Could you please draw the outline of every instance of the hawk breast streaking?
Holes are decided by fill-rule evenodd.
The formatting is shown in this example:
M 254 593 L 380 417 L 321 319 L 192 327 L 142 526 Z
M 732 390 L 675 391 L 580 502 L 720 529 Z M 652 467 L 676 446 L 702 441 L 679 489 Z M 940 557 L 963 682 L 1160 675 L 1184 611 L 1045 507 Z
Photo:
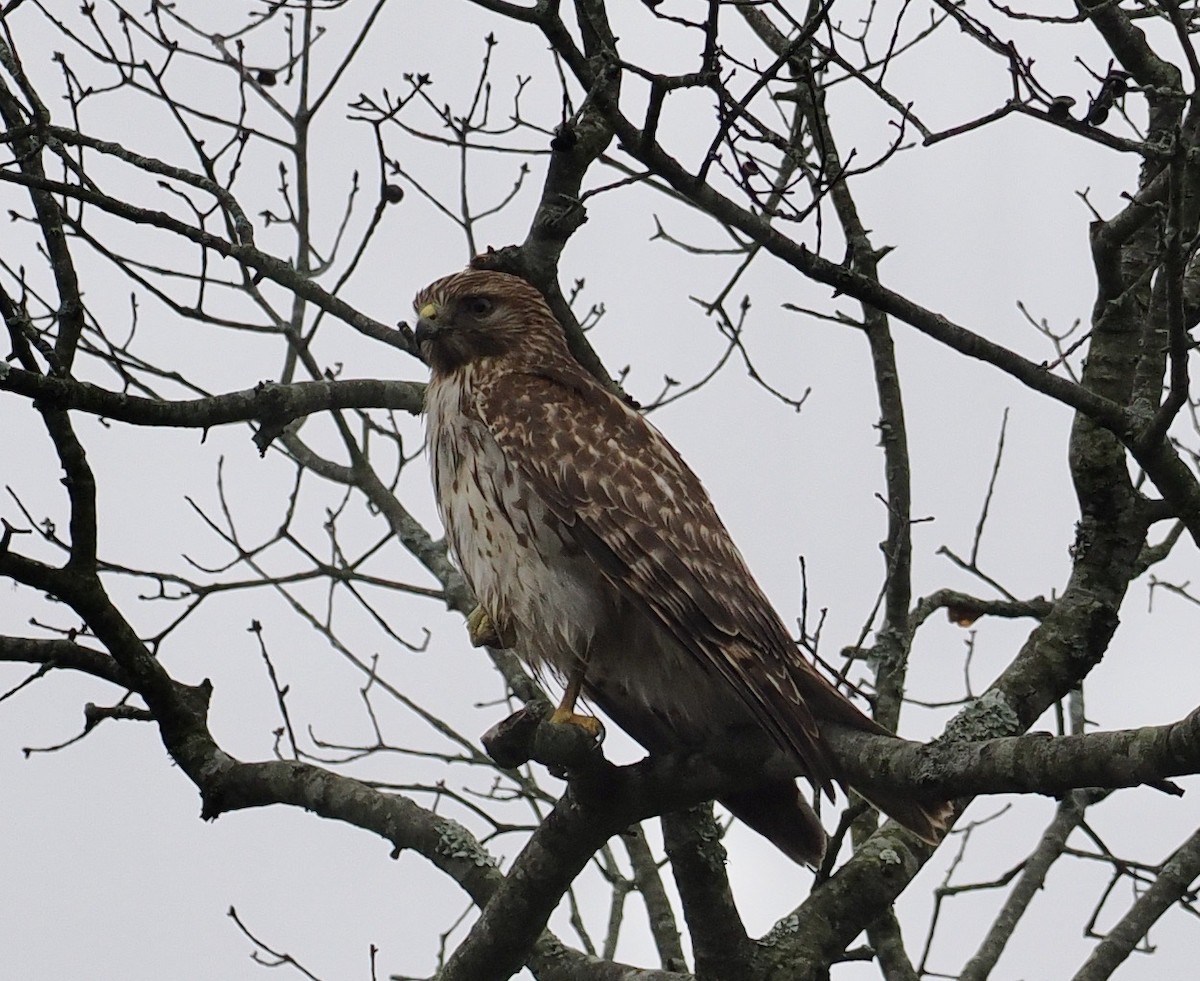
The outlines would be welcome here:
M 547 667 L 568 685 L 555 720 L 582 721 L 573 704 L 580 691 L 651 753 L 701 748 L 728 733 L 793 752 L 813 787 L 830 795 L 839 772 L 819 733 L 823 718 L 873 732 L 884 732 L 840 694 L 802 655 L 751 574 L 695 474 L 652 425 L 583 370 L 569 352 L 560 326 L 539 292 L 517 276 L 471 269 L 439 280 L 416 295 L 416 338 L 433 371 L 427 394 L 428 446 L 438 507 L 451 549 L 495 635 L 536 668 Z M 827 842 L 823 828 L 792 780 L 775 780 L 721 802 L 798 863 L 819 864 Z M 874 795 L 872 802 L 929 842 L 937 843 L 949 813 L 947 805 Z

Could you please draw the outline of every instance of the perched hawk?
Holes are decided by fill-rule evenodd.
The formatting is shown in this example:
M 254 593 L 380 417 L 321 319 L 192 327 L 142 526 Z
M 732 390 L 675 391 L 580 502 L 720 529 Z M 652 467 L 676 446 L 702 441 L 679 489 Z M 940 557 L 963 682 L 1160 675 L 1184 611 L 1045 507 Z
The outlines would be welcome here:
M 840 774 L 820 735 L 821 719 L 833 720 L 875 733 L 885 732 L 835 690 L 798 651 L 788 631 L 753 578 L 697 477 L 655 428 L 582 369 L 569 352 L 560 326 L 539 292 L 517 276 L 469 269 L 439 280 L 416 295 L 416 338 L 433 371 L 426 399 L 428 439 L 437 502 L 450 547 L 479 604 L 473 628 L 567 682 L 566 696 L 553 718 L 597 729 L 596 721 L 573 712 L 580 691 L 652 754 L 679 748 L 701 748 L 726 734 L 761 736 L 765 753 L 777 744 L 795 755 L 813 786 L 830 794 Z M 819 864 L 826 845 L 825 831 L 792 780 L 771 781 L 721 802 L 798 863 Z M 947 805 L 874 795 L 875 804 L 928 841 L 936 843 L 949 815 Z

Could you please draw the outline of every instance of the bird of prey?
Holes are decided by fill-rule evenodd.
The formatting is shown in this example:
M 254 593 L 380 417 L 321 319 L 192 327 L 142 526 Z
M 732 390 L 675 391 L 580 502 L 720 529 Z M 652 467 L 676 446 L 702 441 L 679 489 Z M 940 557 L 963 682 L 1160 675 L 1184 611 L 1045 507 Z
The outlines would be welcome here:
M 596 719 L 574 712 L 581 693 L 652 754 L 696 749 L 731 736 L 792 753 L 814 788 L 831 796 L 839 770 L 820 733 L 824 719 L 884 734 L 805 659 L 750 572 L 697 477 L 655 427 L 583 369 L 568 349 L 562 329 L 541 294 L 525 280 L 503 273 L 470 269 L 437 280 L 417 294 L 415 338 L 432 371 L 426 397 L 427 439 L 436 499 L 449 547 L 479 603 L 471 619 L 473 639 L 511 648 L 536 670 L 548 670 L 566 684 L 564 699 L 552 718 L 599 731 Z M 726 808 L 800 864 L 819 865 L 827 843 L 823 827 L 792 779 L 767 779 L 760 785 L 721 799 Z M 950 811 L 947 804 L 874 793 L 871 802 L 931 843 L 938 842 Z

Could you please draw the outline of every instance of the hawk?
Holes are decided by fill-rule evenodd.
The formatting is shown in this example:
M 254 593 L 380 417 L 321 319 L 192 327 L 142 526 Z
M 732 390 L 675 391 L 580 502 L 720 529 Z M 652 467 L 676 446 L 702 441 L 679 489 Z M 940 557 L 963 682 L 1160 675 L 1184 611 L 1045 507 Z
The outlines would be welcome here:
M 566 684 L 564 699 L 552 718 L 599 731 L 597 720 L 573 711 L 581 693 L 652 754 L 703 747 L 733 734 L 769 752 L 777 745 L 794 755 L 813 787 L 831 797 L 838 766 L 821 737 L 821 720 L 832 720 L 874 733 L 886 732 L 849 702 L 804 658 L 749 570 L 696 475 L 653 426 L 584 370 L 569 352 L 561 327 L 540 293 L 520 277 L 470 268 L 437 281 L 416 294 L 416 340 L 432 371 L 426 397 L 427 430 L 435 496 L 449 546 L 480 607 L 471 618 L 473 639 L 512 648 L 537 671 L 547 670 Z M 773 780 L 721 800 L 730 811 L 800 864 L 819 865 L 826 846 L 825 831 L 793 779 Z M 949 805 L 874 794 L 872 803 L 935 845 L 949 817 Z

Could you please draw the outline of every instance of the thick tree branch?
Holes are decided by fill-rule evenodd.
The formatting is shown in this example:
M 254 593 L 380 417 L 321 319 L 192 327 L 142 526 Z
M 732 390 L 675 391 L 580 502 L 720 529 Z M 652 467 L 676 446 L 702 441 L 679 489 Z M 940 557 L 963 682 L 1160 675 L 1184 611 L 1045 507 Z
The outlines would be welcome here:
M 314 381 L 285 384 L 261 382 L 253 388 L 198 399 L 168 400 L 140 397 L 105 389 L 91 383 L 23 370 L 0 362 L 0 390 L 25 396 L 58 409 L 78 410 L 109 419 L 141 426 L 188 428 L 209 428 L 230 423 L 252 421 L 269 422 L 276 428 L 307 415 L 332 409 L 365 408 L 395 409 L 415 415 L 423 410 L 424 384 L 417 382 L 368 379 Z
M 826 736 L 838 755 L 847 779 L 854 785 L 911 791 L 919 796 L 957 798 L 987 793 L 1034 793 L 1058 795 L 1077 788 L 1099 787 L 1112 788 L 1159 784 L 1166 778 L 1200 772 L 1200 708 L 1182 720 L 1168 725 L 1055 737 L 1036 733 L 974 742 L 939 740 L 927 745 L 904 742 L 890 747 L 886 737 L 873 737 L 840 728 L 827 728 Z
M 662 816 L 664 844 L 675 879 L 692 943 L 697 977 L 735 981 L 749 981 L 755 977 L 754 965 L 755 951 L 738 912 L 725 869 L 726 853 L 721 841 L 721 831 L 714 818 L 711 804 L 704 803 L 684 810 L 669 811 Z

